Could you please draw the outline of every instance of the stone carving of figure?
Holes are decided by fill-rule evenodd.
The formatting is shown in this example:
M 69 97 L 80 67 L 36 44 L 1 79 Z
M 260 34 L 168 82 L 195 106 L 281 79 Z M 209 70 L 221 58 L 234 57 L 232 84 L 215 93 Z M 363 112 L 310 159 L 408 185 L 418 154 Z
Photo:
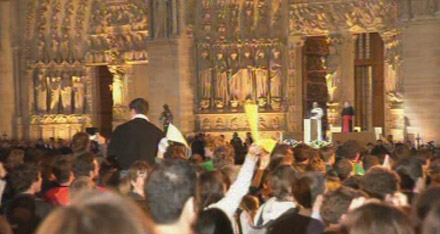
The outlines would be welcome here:
M 267 97 L 268 91 L 268 61 L 264 51 L 260 50 L 257 52 L 256 63 L 255 75 L 256 81 L 257 97 L 259 98 L 263 97 Z
M 336 83 L 340 76 L 341 76 L 341 73 L 340 68 L 341 70 L 340 61 L 340 56 L 337 50 L 336 46 L 331 45 L 329 48 L 330 53 L 326 61 L 326 66 L 328 70 L 328 74 L 326 75 L 326 79 L 327 87 L 329 95 L 329 101 L 332 102 L 334 101 L 335 93 L 337 87 Z
M 154 18 L 154 34 L 153 34 L 155 38 L 161 38 L 169 36 L 173 34 L 177 33 L 177 2 L 174 0 L 153 0 Z
M 113 104 L 114 106 L 118 106 L 123 105 L 123 87 L 124 89 L 123 80 L 123 75 L 121 71 L 115 67 L 114 66 L 110 66 L 112 67 L 109 67 L 110 72 L 113 73 L 113 82 L 111 86 L 110 85 L 111 92 L 112 90 Z
M 51 114 L 58 114 L 59 112 L 59 107 L 61 91 L 61 77 L 59 76 L 54 76 L 50 77 L 47 77 L 47 80 L 49 84 L 50 92 L 50 106 L 49 110 Z
M 38 73 L 35 78 L 35 86 L 34 84 L 35 92 L 35 98 L 36 112 L 39 113 L 46 113 L 47 111 L 47 95 L 48 91 L 47 86 L 47 82 L 45 78 L 43 73 Z
M 221 108 L 227 105 L 229 97 L 228 87 L 227 66 L 224 56 L 222 52 L 218 52 L 216 56 L 216 77 L 215 83 L 216 81 L 215 93 L 216 103 L 217 107 Z
M 229 74 L 229 80 L 231 100 L 237 101 L 238 99 L 239 94 L 240 90 L 241 85 L 240 87 L 239 83 L 241 79 L 239 71 L 240 70 L 240 66 L 238 58 L 238 53 L 234 50 L 230 55 L 228 62 Z
M 164 109 L 159 119 L 162 123 L 164 132 L 167 132 L 168 127 L 170 123 L 173 123 L 173 116 L 171 111 L 170 110 L 168 105 L 166 103 L 164 106 L 163 104 L 163 109 Z
M 207 51 L 202 51 L 201 53 L 201 57 L 199 63 L 199 72 L 200 92 L 200 98 L 205 99 L 209 99 L 211 98 L 211 94 L 212 72 L 212 64 L 210 60 L 209 59 L 209 55 Z
M 61 97 L 63 112 L 65 114 L 71 114 L 72 112 L 72 79 L 70 75 L 65 73 L 66 74 L 63 74 L 61 82 Z
M 74 76 L 72 77 L 73 83 L 74 103 L 74 113 L 77 114 L 82 114 L 84 113 L 85 87 L 84 81 L 84 77 Z
M 281 89 L 282 81 L 282 61 L 280 52 L 278 49 L 274 49 L 272 57 L 270 61 L 270 79 L 271 97 L 278 97 L 278 98 L 282 96 L 282 87 Z
M 253 97 L 253 84 L 254 70 L 255 66 L 251 51 L 250 49 L 245 49 L 244 56 L 241 61 L 242 89 L 241 100 L 245 101 L 247 100 L 251 100 Z

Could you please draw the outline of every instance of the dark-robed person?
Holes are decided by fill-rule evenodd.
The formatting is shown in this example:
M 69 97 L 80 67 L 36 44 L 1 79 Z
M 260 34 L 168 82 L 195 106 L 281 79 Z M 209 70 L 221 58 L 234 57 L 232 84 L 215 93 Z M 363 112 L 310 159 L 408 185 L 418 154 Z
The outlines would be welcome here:
M 342 111 L 342 132 L 345 133 L 353 132 L 353 118 L 355 114 L 354 109 L 349 102 L 345 102 L 344 105 L 344 107 Z

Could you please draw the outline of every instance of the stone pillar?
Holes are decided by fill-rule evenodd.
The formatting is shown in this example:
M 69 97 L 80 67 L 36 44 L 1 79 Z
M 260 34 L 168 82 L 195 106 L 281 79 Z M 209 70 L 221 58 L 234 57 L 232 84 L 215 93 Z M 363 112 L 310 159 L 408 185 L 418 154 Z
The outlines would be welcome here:
M 11 16 L 11 2 L 5 1 L 0 1 L 0 75 L 0 91 L 1 95 L 0 102 L 0 108 L 2 115 L 0 119 L 0 136 L 6 133 L 9 138 L 14 137 L 14 127 L 15 122 L 14 117 L 15 109 L 15 92 L 16 90 L 14 86 L 14 57 L 15 51 L 12 47 Z
M 393 135 L 395 140 L 400 141 L 404 139 L 404 134 L 405 126 L 403 105 L 403 79 L 400 72 L 402 60 L 401 32 L 396 30 L 381 33 L 381 36 L 384 42 L 384 72 L 385 94 L 385 135 Z
M 288 69 L 287 90 L 286 94 L 287 98 L 288 111 L 287 116 L 287 128 L 288 132 L 298 139 L 302 138 L 303 114 L 303 50 L 305 39 L 305 37 L 297 36 L 291 36 L 288 40 Z

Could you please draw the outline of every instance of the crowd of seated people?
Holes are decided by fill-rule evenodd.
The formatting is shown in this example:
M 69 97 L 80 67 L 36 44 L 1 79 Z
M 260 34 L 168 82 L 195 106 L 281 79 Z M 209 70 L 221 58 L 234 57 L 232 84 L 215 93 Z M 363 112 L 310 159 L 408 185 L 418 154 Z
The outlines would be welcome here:
M 35 143 L 15 141 L 2 141 L 0 147 L 0 234 L 126 234 L 237 234 L 268 233 L 316 234 L 321 233 L 344 234 L 378 233 L 395 234 L 440 234 L 440 155 L 435 150 L 422 146 L 415 148 L 409 143 L 402 144 L 384 140 L 369 144 L 365 147 L 354 141 L 316 149 L 304 144 L 290 145 L 279 142 L 272 152 L 268 152 L 254 143 L 249 133 L 244 141 L 235 134 L 231 142 L 222 137 L 201 134 L 188 138 L 191 149 L 177 143 L 171 143 L 161 158 L 157 158 L 155 164 L 151 165 L 144 161 L 135 161 L 128 170 L 121 170 L 116 161 L 106 156 L 106 140 L 100 137 L 97 143 L 90 140 L 87 133 L 76 133 L 71 142 L 51 139 L 46 142 L 42 140 Z

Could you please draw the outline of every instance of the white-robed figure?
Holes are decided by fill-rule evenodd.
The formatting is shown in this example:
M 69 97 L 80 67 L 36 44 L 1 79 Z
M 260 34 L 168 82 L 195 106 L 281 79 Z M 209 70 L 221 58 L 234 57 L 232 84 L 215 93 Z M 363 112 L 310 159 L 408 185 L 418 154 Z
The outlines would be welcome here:
M 324 112 L 322 108 L 320 108 L 318 103 L 316 102 L 313 103 L 313 108 L 310 113 L 311 113 L 311 115 L 310 119 L 315 120 L 317 120 L 317 138 L 320 142 L 321 141 L 323 140 L 322 131 L 322 119 L 324 115 Z

